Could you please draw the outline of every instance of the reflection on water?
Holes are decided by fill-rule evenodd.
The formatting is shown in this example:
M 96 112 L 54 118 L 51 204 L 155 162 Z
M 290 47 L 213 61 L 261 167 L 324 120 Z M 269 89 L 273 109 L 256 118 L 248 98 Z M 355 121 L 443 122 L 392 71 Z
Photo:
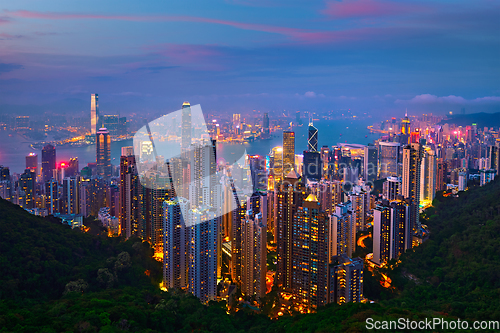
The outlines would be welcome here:
M 372 124 L 370 120 L 334 120 L 318 122 L 314 124 L 318 129 L 318 147 L 325 145 L 331 146 L 346 142 L 353 143 L 366 144 L 371 142 L 378 137 L 372 134 L 365 137 L 368 133 L 367 126 Z M 30 142 L 14 132 L 6 131 L 0 131 L 0 165 L 8 166 L 12 172 L 23 173 L 25 166 L 25 156 L 34 151 L 30 147 Z M 228 162 L 233 163 L 242 155 L 244 149 L 250 154 L 264 155 L 270 152 L 271 148 L 282 144 L 281 133 L 276 133 L 275 137 L 268 140 L 260 140 L 250 143 L 241 144 L 219 143 L 217 149 L 218 160 L 222 158 Z M 78 157 L 80 170 L 90 162 L 95 162 L 96 154 L 94 145 L 80 147 L 73 147 L 69 146 L 57 147 L 56 153 L 57 161 L 67 161 L 72 157 Z M 296 133 L 296 153 L 301 154 L 307 147 L 308 126 L 304 125 L 293 129 Z M 111 143 L 111 161 L 113 165 L 119 165 L 121 147 L 133 145 L 132 139 Z M 35 151 L 39 157 L 39 164 L 41 164 L 41 151 Z

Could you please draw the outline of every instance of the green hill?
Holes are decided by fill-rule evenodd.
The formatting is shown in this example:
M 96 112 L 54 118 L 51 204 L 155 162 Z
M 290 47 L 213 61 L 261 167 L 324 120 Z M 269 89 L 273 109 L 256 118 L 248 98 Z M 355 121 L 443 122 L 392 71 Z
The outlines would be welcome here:
M 401 295 L 385 304 L 389 306 L 397 306 L 417 310 L 431 309 L 464 319 L 489 319 L 500 320 L 500 181 L 495 181 L 482 187 L 459 193 L 459 198 L 438 196 L 433 203 L 433 207 L 428 209 L 422 217 L 422 222 L 428 225 L 431 231 L 430 239 L 422 245 L 402 256 L 400 265 L 389 273 L 398 289 L 402 291 Z

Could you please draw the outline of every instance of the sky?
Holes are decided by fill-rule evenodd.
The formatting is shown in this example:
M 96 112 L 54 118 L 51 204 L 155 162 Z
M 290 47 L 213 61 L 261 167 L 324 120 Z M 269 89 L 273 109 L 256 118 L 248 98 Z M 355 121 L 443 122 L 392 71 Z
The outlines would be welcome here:
M 336 1 L 266 0 L 134 1 L 3 0 L 0 4 L 0 113 L 33 114 L 44 111 L 76 114 L 90 110 L 90 93 L 99 93 L 101 113 L 165 113 L 179 109 L 183 101 L 201 105 L 204 111 L 238 112 L 290 110 L 321 112 L 348 109 L 372 115 L 403 115 L 407 108 L 409 114 L 461 112 L 500 112 L 500 0 L 450 1 L 390 1 L 366 0 Z

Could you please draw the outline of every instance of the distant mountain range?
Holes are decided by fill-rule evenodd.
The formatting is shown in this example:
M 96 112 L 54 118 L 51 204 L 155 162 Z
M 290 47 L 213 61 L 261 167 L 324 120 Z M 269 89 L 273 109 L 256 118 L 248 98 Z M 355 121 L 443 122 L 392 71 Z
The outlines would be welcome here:
M 496 113 L 487 113 L 481 112 L 483 113 L 463 114 L 459 115 L 455 115 L 448 117 L 448 119 L 442 121 L 440 124 L 451 123 L 458 124 L 456 125 L 463 126 L 472 125 L 473 123 L 477 124 L 477 128 L 490 127 L 500 127 L 500 112 Z

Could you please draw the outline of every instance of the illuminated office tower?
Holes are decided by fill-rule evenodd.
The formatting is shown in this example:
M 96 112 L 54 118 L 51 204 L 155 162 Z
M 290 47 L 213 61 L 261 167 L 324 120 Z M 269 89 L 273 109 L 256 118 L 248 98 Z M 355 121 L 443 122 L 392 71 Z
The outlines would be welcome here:
M 378 172 L 377 168 L 378 166 L 378 151 L 377 147 L 372 145 L 364 146 L 363 165 L 363 179 L 368 182 L 372 182 L 377 180 Z
M 184 216 L 187 217 L 189 204 L 186 198 L 177 198 L 164 201 L 163 208 L 163 253 L 163 286 L 167 288 L 172 288 L 183 289 L 187 287 L 187 262 L 188 258 L 187 251 L 186 226 Z
M 182 116 L 181 139 L 181 152 L 184 152 L 188 150 L 191 144 L 192 140 L 192 131 L 191 112 L 190 103 L 188 102 L 184 102 L 182 106 Z
M 356 231 L 365 231 L 367 218 L 370 208 L 370 193 L 371 189 L 370 186 L 361 186 L 355 185 L 352 189 L 348 196 L 349 200 L 352 205 L 352 209 L 354 220 L 355 218 Z
M 110 184 L 106 192 L 106 199 L 108 211 L 109 215 L 116 218 L 116 231 L 119 232 L 119 222 L 120 208 L 119 210 L 120 204 L 120 190 L 119 186 L 114 184 Z
M 188 291 L 194 294 L 203 304 L 216 299 L 217 293 L 217 251 L 218 247 L 217 243 L 218 237 L 217 233 L 219 229 L 218 224 L 219 220 L 216 216 L 215 210 L 207 207 L 199 207 L 201 208 L 189 210 L 187 219 L 185 219 L 186 227 L 188 262 Z
M 19 184 L 20 197 L 23 199 L 19 201 L 19 205 L 24 208 L 27 209 L 35 208 L 35 194 L 36 176 L 34 172 L 30 169 L 26 169 L 24 173 L 20 176 L 18 184 Z
M 411 229 L 413 234 L 418 234 L 420 231 L 419 210 L 420 198 L 421 168 L 422 152 L 422 148 L 420 144 L 416 143 L 413 143 L 403 148 L 403 159 L 402 182 L 402 190 L 401 192 L 404 198 L 410 200 L 410 216 L 409 220 Z
M 321 156 L 322 168 L 322 172 L 323 178 L 328 179 L 329 179 L 329 171 L 330 155 L 330 151 L 328 146 L 323 146 L 320 152 Z
M 399 171 L 398 166 L 400 156 L 401 148 L 400 144 L 395 142 L 379 142 L 378 153 L 378 175 L 377 179 L 381 179 L 386 178 L 392 176 L 398 176 Z
M 241 263 L 242 267 L 241 271 L 241 289 L 244 294 L 248 296 L 254 295 L 258 298 L 263 298 L 266 294 L 266 283 L 267 263 L 266 265 L 267 251 L 266 245 L 267 239 L 267 230 L 266 219 L 260 212 L 255 215 L 253 209 L 248 209 L 244 220 L 241 227 L 242 236 L 241 237 L 242 244 Z
M 234 133 L 238 135 L 238 134 L 242 133 L 241 122 L 241 114 L 233 114 L 233 129 Z
M 389 201 L 396 200 L 397 196 L 401 194 L 400 192 L 401 190 L 401 178 L 397 177 L 388 177 L 386 181 L 383 184 L 383 198 L 389 200 Z
M 291 131 L 284 131 L 283 134 L 283 174 L 286 175 L 293 170 L 295 170 L 295 133 Z
M 401 134 L 408 135 L 409 137 L 410 133 L 410 121 L 407 115 L 407 113 L 405 113 L 405 117 L 402 119 L 401 128 Z
M 97 131 L 100 127 L 99 122 L 99 109 L 98 94 L 91 94 L 91 135 L 96 135 Z
M 363 299 L 363 269 L 364 263 L 362 258 L 351 258 L 345 255 L 340 255 L 333 258 L 333 262 L 328 269 L 330 270 L 328 287 L 329 291 L 328 295 L 329 297 L 328 302 L 341 304 L 353 302 L 361 302 Z
M 436 177 L 437 173 L 436 171 L 437 167 L 436 158 L 435 152 L 428 146 L 424 146 L 422 151 L 421 172 L 420 197 L 420 205 L 425 206 L 431 204 L 435 196 L 436 188 Z
M 97 175 L 103 178 L 107 179 L 111 177 L 111 171 L 112 171 L 110 155 L 111 143 L 111 138 L 107 129 L 105 128 L 100 128 L 96 135 L 96 157 L 97 171 Z
M 350 202 L 345 202 L 347 203 L 340 204 L 335 207 L 335 211 L 330 218 L 331 219 L 329 233 L 330 242 L 329 245 L 329 257 L 345 254 L 349 257 L 352 257 L 352 253 L 355 251 L 356 231 L 355 219 L 353 215 L 351 204 Z
M 59 201 L 60 212 L 63 214 L 80 214 L 80 177 L 78 176 L 76 177 L 67 177 L 63 179 L 62 186 L 62 192 L 61 197 Z
M 242 279 L 242 224 L 244 223 L 247 209 L 247 202 L 245 201 L 241 202 L 238 197 L 236 187 L 235 189 L 233 185 L 233 195 L 236 202 L 236 209 L 232 210 L 231 227 L 231 260 L 230 269 L 231 277 L 234 282 L 241 283 Z
M 332 196 L 333 196 L 334 186 L 332 186 L 332 182 L 327 180 L 322 179 L 318 184 L 318 187 L 317 196 L 321 206 L 321 209 L 329 214 L 333 212 L 333 208 L 334 206 Z
M 59 213 L 59 189 L 57 181 L 56 181 L 52 179 L 45 183 L 46 208 L 47 208 L 49 215 L 53 215 L 55 213 Z M 87 216 L 89 215 L 85 215 L 83 216 Z
M 302 181 L 295 171 L 291 171 L 281 184 L 275 190 L 276 195 L 275 197 L 274 214 L 277 248 L 277 283 L 280 288 L 290 290 L 292 285 L 292 277 L 291 273 L 292 267 L 292 246 L 293 242 L 292 225 L 295 214 L 305 195 L 305 189 Z
M 283 148 L 281 147 L 274 147 L 272 150 L 271 154 L 272 168 L 272 172 L 275 184 L 276 183 L 282 181 L 284 176 L 283 171 Z
M 8 167 L 3 167 L 5 166 L 0 165 L 0 181 L 10 180 L 10 172 Z
M 43 182 L 46 182 L 53 178 L 53 170 L 56 169 L 56 152 L 55 147 L 50 144 L 47 144 L 42 150 L 42 174 Z
M 500 168 L 500 141 L 496 140 L 495 145 L 490 146 L 489 149 L 489 154 L 488 156 L 489 160 L 489 164 L 488 169 L 491 169 L 496 170 L 497 174 L 499 174 Z
M 329 170 L 330 174 L 330 177 L 337 179 L 339 175 L 340 171 L 340 165 L 342 157 L 342 153 L 341 148 L 336 146 L 332 146 L 331 154 L 330 159 L 330 166 Z
M 78 175 L 79 175 L 79 166 L 78 157 L 71 157 L 69 161 L 67 167 L 65 171 L 65 176 L 68 177 L 74 177 Z
M 308 146 L 307 150 L 310 152 L 317 152 L 318 150 L 318 132 L 317 128 L 313 126 L 312 120 L 309 124 L 308 133 Z
M 322 173 L 322 168 L 321 155 L 318 151 L 313 152 L 307 151 L 303 151 L 303 175 L 307 180 L 312 181 L 320 181 Z
M 139 183 L 134 152 L 132 147 L 122 147 L 120 161 L 120 189 L 118 210 L 118 214 L 120 225 L 121 234 L 125 236 L 128 240 L 132 235 L 140 236 L 139 213 Z
M 292 249 L 291 267 L 292 283 L 292 292 L 296 299 L 308 309 L 315 309 L 326 304 L 327 299 L 328 266 L 329 262 L 328 253 L 329 219 L 327 214 L 321 210 L 320 205 L 315 195 L 310 194 L 297 208 L 292 224 Z
M 26 157 L 26 169 L 28 169 L 32 170 L 35 174 L 35 176 L 38 175 L 38 156 L 37 154 L 32 152 L 33 153 L 29 153 Z

